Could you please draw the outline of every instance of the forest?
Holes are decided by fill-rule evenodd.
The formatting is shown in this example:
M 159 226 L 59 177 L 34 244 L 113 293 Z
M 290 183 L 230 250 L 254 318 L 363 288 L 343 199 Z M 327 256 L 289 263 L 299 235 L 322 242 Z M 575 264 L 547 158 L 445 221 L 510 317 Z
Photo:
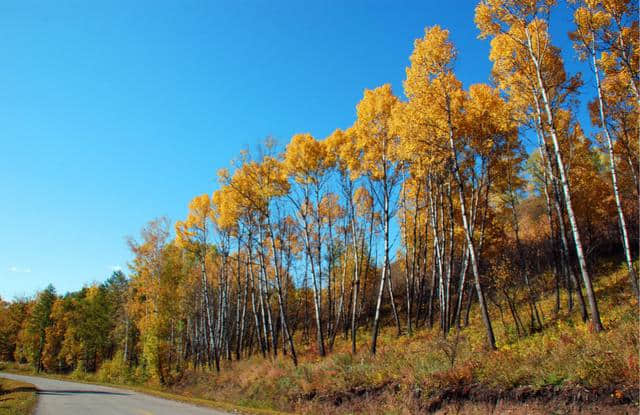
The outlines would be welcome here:
M 569 0 L 574 19 L 565 29 L 574 47 L 570 53 L 582 63 L 583 73 L 567 73 L 561 52 L 550 36 L 551 15 L 558 6 L 554 0 L 481 0 L 474 11 L 478 36 L 490 43 L 491 79 L 465 88 L 456 76 L 457 51 L 446 28 L 431 25 L 414 44 L 400 95 L 387 84 L 363 93 L 353 125 L 322 138 L 297 133 L 282 147 L 269 137 L 257 149 L 244 151 L 217 173 L 218 189 L 192 198 L 186 218 L 173 222 L 164 217 L 151 220 L 128 243 L 133 258 L 126 274 L 118 270 L 102 284 L 91 284 L 78 291 L 61 294 L 51 285 L 31 298 L 0 301 L 0 361 L 30 365 L 34 371 L 60 374 L 103 373 L 112 382 L 149 382 L 168 388 L 194 378 L 229 376 L 263 363 L 290 372 L 336 359 L 365 359 L 375 367 L 376 355 L 395 347 L 416 348 L 416 353 L 433 353 L 425 336 L 437 343 L 454 369 L 470 326 L 476 327 L 479 341 L 468 346 L 470 354 L 491 356 L 543 335 L 558 324 L 582 325 L 588 336 L 607 336 L 617 331 L 610 290 L 598 289 L 607 281 L 599 271 L 607 260 L 619 268 L 617 286 L 625 304 L 630 333 L 619 373 L 638 384 L 638 265 L 640 230 L 640 49 L 637 2 L 632 0 Z M 298 394 L 312 400 L 322 391 L 317 385 Z

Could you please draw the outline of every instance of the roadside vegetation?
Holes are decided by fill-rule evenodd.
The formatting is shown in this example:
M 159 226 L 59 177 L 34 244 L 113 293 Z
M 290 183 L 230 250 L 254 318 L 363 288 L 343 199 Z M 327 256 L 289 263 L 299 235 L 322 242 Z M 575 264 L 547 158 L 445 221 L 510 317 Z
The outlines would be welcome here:
M 0 414 L 5 415 L 29 415 L 33 413 L 37 400 L 36 389 L 33 385 L 26 383 L 3 378 L 0 377 Z
M 505 340 L 495 351 L 487 352 L 482 322 L 473 309 L 469 325 L 445 339 L 437 329 L 417 329 L 411 337 L 398 337 L 392 326 L 381 331 L 379 352 L 374 357 L 365 351 L 352 356 L 350 340 L 338 337 L 330 357 L 322 359 L 311 344 L 302 347 L 297 368 L 285 356 L 267 360 L 255 356 L 241 361 L 225 362 L 219 375 L 205 370 L 187 370 L 177 376 L 173 384 L 162 386 L 120 363 L 120 359 L 106 361 L 96 373 L 76 371 L 57 377 L 70 380 L 127 385 L 143 392 L 158 391 L 171 393 L 157 396 L 175 399 L 174 393 L 189 398 L 185 401 L 202 405 L 207 400 L 215 401 L 213 407 L 252 413 L 251 408 L 300 413 L 412 413 L 464 407 L 466 411 L 482 413 L 497 408 L 513 410 L 527 404 L 527 413 L 547 413 L 551 408 L 559 413 L 627 413 L 638 409 L 640 370 L 638 365 L 639 323 L 637 301 L 626 288 L 625 267 L 609 261 L 599 267 L 595 287 L 601 301 L 606 331 L 598 333 L 575 312 L 555 313 L 553 292 L 540 299 L 540 309 L 548 322 L 544 328 L 533 334 L 518 337 L 513 320 L 495 309 L 492 317 L 496 319 L 496 333 Z M 21 373 L 36 373 L 31 364 L 2 364 L 1 369 Z M 364 349 L 368 340 L 367 331 L 358 334 L 358 343 Z M 224 402 L 232 402 L 242 407 L 225 406 Z

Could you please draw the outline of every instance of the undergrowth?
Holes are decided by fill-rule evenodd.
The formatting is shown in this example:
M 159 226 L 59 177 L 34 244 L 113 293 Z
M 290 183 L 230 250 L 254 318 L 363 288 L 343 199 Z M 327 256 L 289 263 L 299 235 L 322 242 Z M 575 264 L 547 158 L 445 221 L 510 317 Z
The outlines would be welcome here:
M 270 361 L 257 356 L 240 362 L 227 362 L 222 373 L 192 372 L 172 388 L 179 392 L 220 399 L 236 401 L 246 405 L 307 412 L 354 412 L 367 411 L 367 401 L 386 403 L 388 407 L 374 407 L 380 412 L 416 409 L 442 390 L 474 385 L 500 392 L 526 386 L 534 390 L 549 387 L 563 388 L 580 387 L 593 390 L 614 388 L 615 396 L 622 398 L 621 390 L 637 388 L 640 379 L 638 361 L 638 304 L 628 288 L 627 272 L 621 267 L 609 271 L 596 281 L 596 290 L 605 331 L 597 334 L 590 324 L 582 322 L 577 306 L 570 314 L 566 309 L 566 296 L 560 298 L 565 311 L 555 312 L 555 299 L 552 292 L 540 299 L 539 305 L 544 318 L 543 330 L 517 337 L 511 324 L 493 314 L 498 350 L 489 352 L 485 346 L 485 330 L 479 315 L 473 308 L 470 324 L 456 335 L 455 328 L 446 340 L 437 329 L 419 329 L 411 336 L 397 337 L 393 326 L 382 330 L 377 356 L 371 357 L 368 352 L 369 333 L 363 331 L 358 334 L 358 354 L 351 355 L 349 340 L 337 340 L 333 352 L 324 359 L 315 355 L 312 344 L 300 352 L 300 366 L 294 367 L 285 355 Z M 522 306 L 521 317 L 527 315 Z
M 556 314 L 554 293 L 548 293 L 538 301 L 545 325 L 542 329 L 527 335 L 517 336 L 512 324 L 500 318 L 496 309 L 492 314 L 498 349 L 494 351 L 486 350 L 484 326 L 476 309 L 472 308 L 470 324 L 456 333 L 455 328 L 445 339 L 437 328 L 420 328 L 411 335 L 398 337 L 395 328 L 389 326 L 381 331 L 377 355 L 372 357 L 368 352 L 369 333 L 364 329 L 358 333 L 358 354 L 351 355 L 349 339 L 338 338 L 331 353 L 325 359 L 315 355 L 313 344 L 299 346 L 299 366 L 294 368 L 287 355 L 270 360 L 255 356 L 239 361 L 225 361 L 221 372 L 190 370 L 173 385 L 163 389 L 187 396 L 230 402 L 249 407 L 312 413 L 360 412 L 407 413 L 424 409 L 433 398 L 444 391 L 474 387 L 501 392 L 525 387 L 529 390 L 584 388 L 591 390 L 611 390 L 614 398 L 629 402 L 628 390 L 636 390 L 630 400 L 636 400 L 640 374 L 638 359 L 639 331 L 638 303 L 630 291 L 625 268 L 608 266 L 594 284 L 605 331 L 597 334 L 590 324 L 582 321 L 576 305 L 570 314 L 566 308 L 566 293 L 561 299 L 563 309 Z M 153 384 L 141 368 L 131 369 L 122 364 L 123 358 L 117 355 L 114 360 L 106 363 L 94 374 L 88 374 L 80 369 L 71 374 L 73 378 L 119 384 Z M 525 306 L 521 305 L 521 318 L 526 316 Z

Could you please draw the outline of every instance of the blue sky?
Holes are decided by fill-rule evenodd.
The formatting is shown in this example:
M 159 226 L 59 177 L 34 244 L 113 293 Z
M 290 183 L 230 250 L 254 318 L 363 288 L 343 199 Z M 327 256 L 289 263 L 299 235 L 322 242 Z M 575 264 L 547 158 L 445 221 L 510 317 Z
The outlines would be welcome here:
M 188 201 L 195 195 L 215 190 L 216 169 L 227 166 L 240 150 L 272 135 L 283 145 L 293 133 L 308 132 L 320 138 L 352 124 L 362 91 L 390 81 L 398 95 L 414 39 L 423 36 L 425 26 L 438 24 L 450 30 L 460 53 L 457 74 L 466 85 L 489 80 L 488 42 L 478 40 L 472 14 L 476 1 L 332 1 L 325 2 L 295 1 L 216 2 L 210 1 L 118 1 L 90 2 L 4 1 L 0 6 L 0 34 L 3 57 L 0 67 L 0 230 L 0 296 L 8 300 L 17 295 L 31 295 L 52 281 L 60 293 L 80 288 L 85 283 L 104 280 L 116 266 L 125 269 L 130 257 L 124 237 L 135 234 L 148 220 L 165 214 L 175 221 L 186 215 Z M 554 41 L 565 47 L 569 15 L 559 10 Z M 571 49 L 565 48 L 570 68 L 575 66 Z

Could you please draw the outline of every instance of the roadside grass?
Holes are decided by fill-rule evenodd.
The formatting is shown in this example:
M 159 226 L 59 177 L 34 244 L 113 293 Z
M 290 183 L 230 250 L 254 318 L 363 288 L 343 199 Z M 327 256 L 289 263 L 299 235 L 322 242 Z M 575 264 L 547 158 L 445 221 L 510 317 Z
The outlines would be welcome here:
M 53 379 L 57 380 L 112 387 L 129 390 L 154 396 L 165 399 L 234 413 L 252 415 L 286 415 L 285 412 L 264 408 L 244 406 L 237 404 L 182 394 L 173 393 L 166 389 L 154 384 L 144 384 L 118 383 L 99 381 L 97 374 L 87 373 L 83 373 L 82 376 L 75 372 L 67 375 L 41 372 L 37 374 L 30 365 L 11 362 L 0 362 L 0 370 L 9 373 L 31 376 L 35 376 Z M 0 377 L 1 381 L 7 380 Z M 5 415 L 1 410 L 0 415 Z
M 578 388 L 591 391 L 611 391 L 613 402 L 637 405 L 637 393 L 640 377 L 638 358 L 640 338 L 638 304 L 630 289 L 625 268 L 612 263 L 604 263 L 599 268 L 595 287 L 605 331 L 597 334 L 590 324 L 581 320 L 577 304 L 570 314 L 567 309 L 566 292 L 561 295 L 562 310 L 556 314 L 554 292 L 548 292 L 539 299 L 538 304 L 545 326 L 537 332 L 517 335 L 510 313 L 502 313 L 492 304 L 491 311 L 498 349 L 490 352 L 486 347 L 484 327 L 476 306 L 472 306 L 470 324 L 457 334 L 455 328 L 445 339 L 437 327 L 416 329 L 412 336 L 398 336 L 392 324 L 381 331 L 377 356 L 369 355 L 370 332 L 363 328 L 357 335 L 358 354 L 350 354 L 350 341 L 339 335 L 331 353 L 322 359 L 314 351 L 313 341 L 306 345 L 298 338 L 299 366 L 294 368 L 288 356 L 266 359 L 256 355 L 241 361 L 224 361 L 222 372 L 189 370 L 170 387 L 162 388 L 148 380 L 144 385 L 124 386 L 134 390 L 221 409 L 267 414 L 276 411 L 291 411 L 309 413 L 406 413 L 423 412 L 426 405 L 444 391 L 480 387 L 497 396 L 524 387 L 536 392 L 551 388 L 555 393 Z M 102 384 L 121 386 L 123 382 L 135 382 L 136 374 L 126 373 L 112 361 L 95 374 L 73 373 L 73 379 L 86 381 L 113 380 Z M 525 303 L 519 303 L 519 314 L 526 326 L 528 311 Z M 221 402 L 235 402 L 238 407 Z
M 517 337 L 513 322 L 504 317 L 493 306 L 494 331 L 499 342 L 497 351 L 486 350 L 484 326 L 476 309 L 472 309 L 470 325 L 460 331 L 459 338 L 454 331 L 445 340 L 437 328 L 416 330 L 413 336 L 397 337 L 395 328 L 387 327 L 382 331 L 377 355 L 373 357 L 368 353 L 369 333 L 364 330 L 358 333 L 358 354 L 350 354 L 350 341 L 340 338 L 327 358 L 319 358 L 313 350 L 313 344 L 300 348 L 300 365 L 296 369 L 285 355 L 267 361 L 258 356 L 239 362 L 225 362 L 226 367 L 220 374 L 193 372 L 173 388 L 183 393 L 192 393 L 209 398 L 221 398 L 249 405 L 313 413 L 326 412 L 367 412 L 368 400 L 388 405 L 387 410 L 377 405 L 377 411 L 405 409 L 411 413 L 442 390 L 477 385 L 496 391 L 506 391 L 525 386 L 535 390 L 551 387 L 564 388 L 579 387 L 595 390 L 613 388 L 622 401 L 626 389 L 636 388 L 640 381 L 640 370 L 638 366 L 638 303 L 628 288 L 626 272 L 623 267 L 605 267 L 605 273 L 596 281 L 596 291 L 606 331 L 597 334 L 590 324 L 582 322 L 576 305 L 570 314 L 566 309 L 566 293 L 561 298 L 563 311 L 555 315 L 553 292 L 540 299 L 539 306 L 544 318 L 544 327 L 540 331 Z M 524 322 L 527 315 L 524 303 L 518 313 Z M 456 356 L 452 363 L 451 354 L 454 349 Z
M 28 415 L 33 412 L 37 400 L 36 389 L 32 384 L 16 381 L 10 379 L 0 378 L 0 414 L 5 415 Z

